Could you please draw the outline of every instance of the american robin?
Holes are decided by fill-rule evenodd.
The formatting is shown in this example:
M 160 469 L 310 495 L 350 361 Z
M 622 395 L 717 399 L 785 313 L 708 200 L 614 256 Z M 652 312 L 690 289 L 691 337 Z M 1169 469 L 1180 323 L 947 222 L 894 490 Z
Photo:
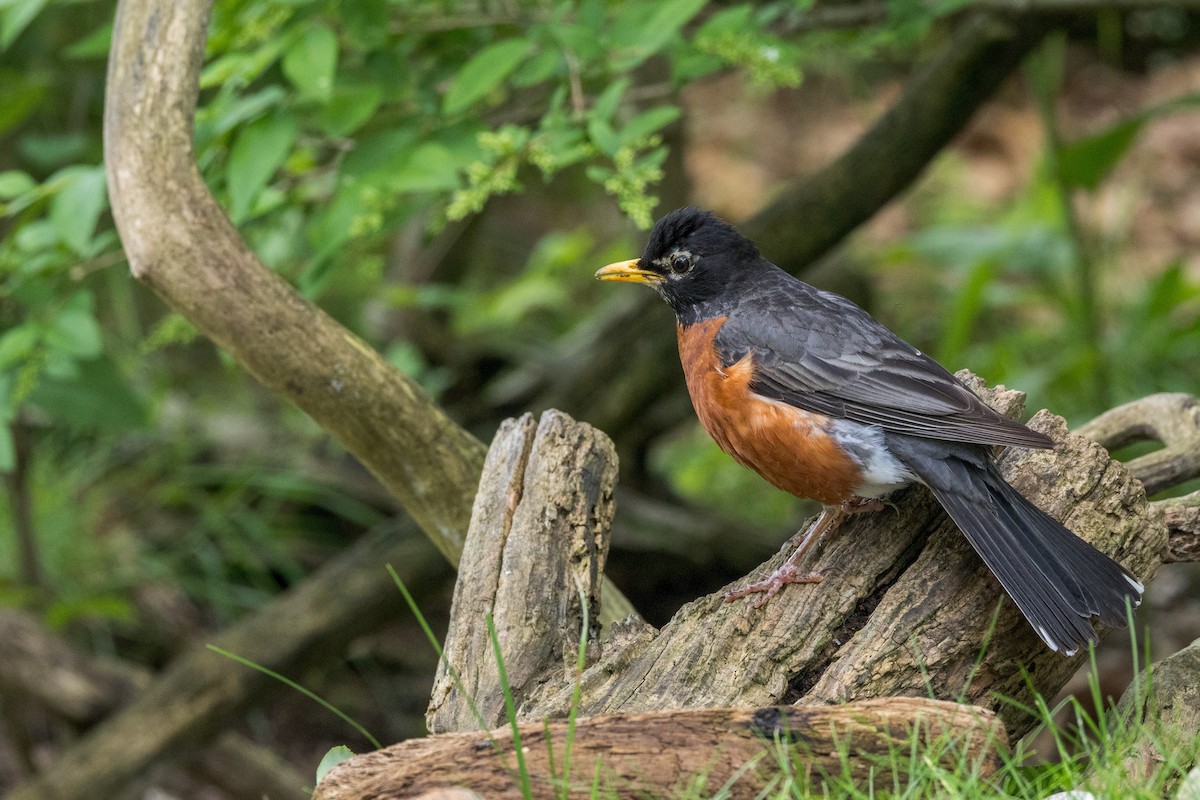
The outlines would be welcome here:
M 772 264 L 730 224 L 705 211 L 687 208 L 670 213 L 656 224 L 640 258 L 609 265 L 595 273 L 600 280 L 639 282 L 654 288 L 676 313 L 678 345 L 689 394 L 701 423 L 724 451 L 783 491 L 820 501 L 825 507 L 787 563 L 773 575 L 729 596 L 763 593 L 762 603 L 787 583 L 818 581 L 821 575 L 800 572 L 799 564 L 811 547 L 847 513 L 880 505 L 879 499 L 914 481 L 928 486 L 1047 646 L 1069 655 L 1096 638 L 1090 616 L 1116 627 L 1125 624 L 1127 599 L 1136 607 L 1144 587 L 1127 570 L 1082 540 L 1023 497 L 1002 478 L 991 455 L 993 445 L 1052 448 L 1053 440 L 995 412 L 941 365 L 898 337 L 848 299 L 810 286 Z

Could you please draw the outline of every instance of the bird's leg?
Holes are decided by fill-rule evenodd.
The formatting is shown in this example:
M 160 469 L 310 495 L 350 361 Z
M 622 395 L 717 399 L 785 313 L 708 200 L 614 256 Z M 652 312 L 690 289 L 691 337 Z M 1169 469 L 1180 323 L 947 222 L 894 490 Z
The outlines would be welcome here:
M 844 501 L 840 504 L 840 508 L 843 513 L 847 515 L 878 511 L 882 510 L 887 507 L 897 510 L 897 506 L 884 498 L 874 497 L 856 497 Z
M 830 530 L 838 526 L 847 513 L 854 513 L 846 507 L 851 501 L 835 506 L 826 506 L 820 515 L 806 531 L 799 545 L 786 562 L 765 579 L 725 594 L 725 601 L 760 593 L 764 595 L 754 602 L 756 608 L 767 602 L 788 583 L 815 583 L 823 580 L 823 575 L 818 572 L 800 573 L 799 564 L 810 549 Z

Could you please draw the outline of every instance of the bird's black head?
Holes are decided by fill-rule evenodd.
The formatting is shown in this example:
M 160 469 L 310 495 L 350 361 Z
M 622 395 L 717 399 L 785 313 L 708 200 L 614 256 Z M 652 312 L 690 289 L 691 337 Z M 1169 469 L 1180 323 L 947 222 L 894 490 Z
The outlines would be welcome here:
M 596 272 L 597 279 L 650 284 L 671 306 L 682 323 L 688 323 L 704 318 L 713 310 L 713 303 L 725 293 L 728 287 L 760 263 L 761 257 L 754 243 L 744 237 L 730 224 L 708 212 L 690 207 L 670 212 L 655 224 L 641 258 L 609 265 Z

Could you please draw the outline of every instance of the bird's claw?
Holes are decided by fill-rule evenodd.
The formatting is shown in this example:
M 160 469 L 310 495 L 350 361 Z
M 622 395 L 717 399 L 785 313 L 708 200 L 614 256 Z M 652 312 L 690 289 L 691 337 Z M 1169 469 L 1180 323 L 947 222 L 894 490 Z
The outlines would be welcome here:
M 755 594 L 763 595 L 754 601 L 753 606 L 758 608 L 765 604 L 786 585 L 792 583 L 818 583 L 823 580 L 824 574 L 820 572 L 811 572 L 801 573 L 797 566 L 789 563 L 784 565 L 762 580 L 731 591 L 724 595 L 725 602 Z

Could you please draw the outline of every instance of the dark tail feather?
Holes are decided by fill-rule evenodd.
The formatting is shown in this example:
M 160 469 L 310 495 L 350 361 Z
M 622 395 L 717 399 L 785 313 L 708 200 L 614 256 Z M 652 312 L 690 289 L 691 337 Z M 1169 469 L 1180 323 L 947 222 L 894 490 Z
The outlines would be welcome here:
M 931 490 L 1044 642 L 1054 650 L 1071 655 L 1096 636 L 1088 620 L 1094 616 L 1110 626 L 1121 627 L 1126 623 L 1126 598 L 1136 607 L 1140 603 L 1143 586 L 1128 571 L 1068 530 L 1013 489 L 990 464 L 984 469 L 959 461 L 971 486 L 947 489 L 928 483 Z

